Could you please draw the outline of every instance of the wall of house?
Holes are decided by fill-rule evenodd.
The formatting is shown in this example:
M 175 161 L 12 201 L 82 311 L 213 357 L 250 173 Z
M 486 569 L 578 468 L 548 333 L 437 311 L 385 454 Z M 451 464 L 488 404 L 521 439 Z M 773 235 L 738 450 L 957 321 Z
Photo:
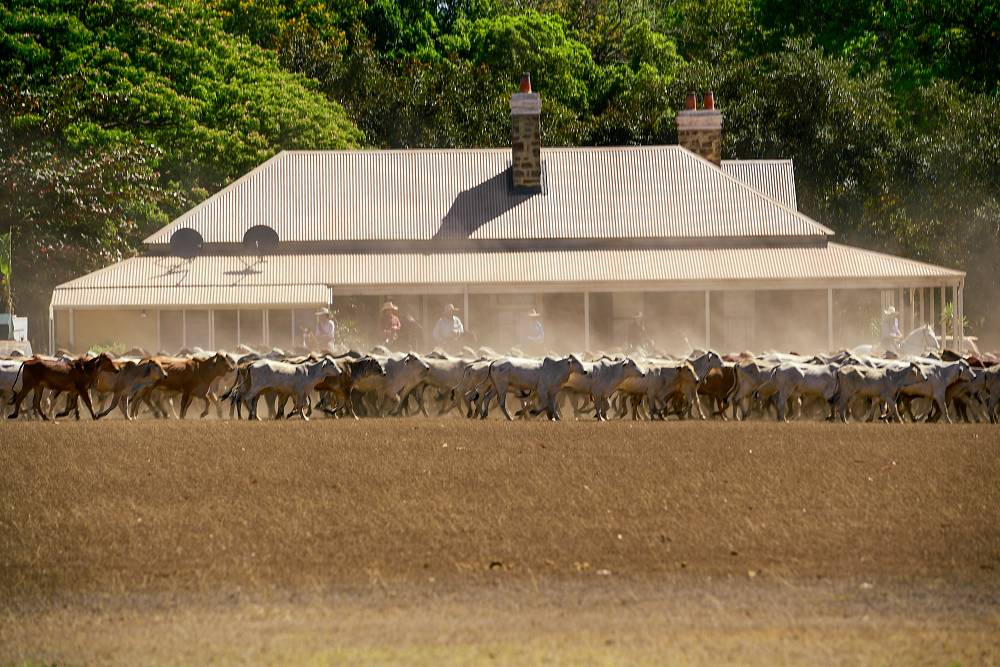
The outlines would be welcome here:
M 155 311 L 132 309 L 107 309 L 103 310 L 74 310 L 72 351 L 82 353 L 96 346 L 121 348 L 121 352 L 132 347 L 141 347 L 148 350 L 155 348 L 157 332 Z
M 71 343 L 70 338 L 71 334 L 70 329 L 70 310 L 53 310 L 54 330 L 54 350 L 65 349 L 69 349 Z

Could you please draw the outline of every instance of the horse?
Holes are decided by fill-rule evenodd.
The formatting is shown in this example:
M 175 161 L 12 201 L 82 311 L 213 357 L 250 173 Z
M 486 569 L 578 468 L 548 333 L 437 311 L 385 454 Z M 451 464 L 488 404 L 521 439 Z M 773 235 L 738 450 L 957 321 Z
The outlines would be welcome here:
M 883 350 L 885 352 L 892 352 L 902 357 L 917 356 L 923 356 L 932 352 L 941 352 L 942 348 L 939 340 L 930 324 L 924 324 L 914 329 L 900 340 L 893 349 Z M 856 356 L 871 356 L 876 349 L 877 345 L 861 345 L 850 351 Z

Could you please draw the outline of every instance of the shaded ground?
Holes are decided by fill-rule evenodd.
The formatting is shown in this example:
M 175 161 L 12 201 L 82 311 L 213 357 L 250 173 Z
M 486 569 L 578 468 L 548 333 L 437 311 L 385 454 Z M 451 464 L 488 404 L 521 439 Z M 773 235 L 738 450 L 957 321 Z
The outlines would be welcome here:
M 384 420 L 353 423 L 17 423 L 0 425 L 0 661 L 53 660 L 63 663 L 305 662 L 498 663 L 885 663 L 1000 663 L 1000 430 L 986 426 L 775 424 L 482 423 L 453 420 Z

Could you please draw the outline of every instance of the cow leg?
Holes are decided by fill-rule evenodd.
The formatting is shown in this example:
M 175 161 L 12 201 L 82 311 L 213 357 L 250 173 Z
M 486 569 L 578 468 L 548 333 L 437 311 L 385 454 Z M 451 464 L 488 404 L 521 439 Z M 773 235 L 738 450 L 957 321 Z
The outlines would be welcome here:
M 500 383 L 496 383 L 494 387 L 496 391 L 497 399 L 502 412 L 508 421 L 514 421 L 507 408 L 506 403 L 508 388 L 505 384 Z M 485 414 L 481 416 L 485 419 Z
M 186 418 L 186 414 L 192 400 L 192 395 L 189 390 L 185 390 L 182 394 L 181 404 L 179 418 L 182 420 Z
M 118 406 L 121 401 L 121 391 L 116 390 L 113 395 L 110 405 L 105 409 L 101 410 L 98 415 L 98 419 L 99 418 L 106 416 L 114 410 L 114 408 Z M 124 404 L 123 406 L 123 415 L 124 413 Z
M 41 406 L 42 396 L 41 387 L 36 387 L 33 398 L 33 409 L 37 415 L 41 416 L 43 421 L 48 421 L 50 420 L 48 416 Z
M 306 413 L 306 406 L 307 398 L 305 392 L 299 391 L 294 397 L 294 405 L 299 414 L 299 417 L 304 421 L 308 421 L 309 417 Z
M 84 387 L 78 387 L 78 398 L 82 398 L 83 402 L 92 418 L 95 421 L 99 419 L 100 415 L 96 414 L 94 409 L 89 390 Z M 79 420 L 79 406 L 77 400 L 74 400 L 74 404 L 76 416 L 76 419 Z
M 887 412 L 890 421 L 900 422 L 900 424 L 903 420 L 898 408 L 898 404 L 894 396 L 889 397 L 883 397 L 883 399 L 886 403 L 888 408 Z
M 944 390 L 934 392 L 933 401 L 944 417 L 947 423 L 951 424 L 953 421 L 949 412 Z
M 26 388 L 22 386 L 22 390 L 19 392 L 15 392 L 14 396 L 11 402 L 14 407 L 14 411 L 8 417 L 8 419 L 18 419 L 21 404 L 30 389 Z

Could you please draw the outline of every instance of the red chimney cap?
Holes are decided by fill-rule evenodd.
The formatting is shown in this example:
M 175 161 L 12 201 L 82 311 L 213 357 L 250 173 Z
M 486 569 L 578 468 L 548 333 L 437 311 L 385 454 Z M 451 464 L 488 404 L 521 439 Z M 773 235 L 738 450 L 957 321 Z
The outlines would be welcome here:
M 707 110 L 714 110 L 715 106 L 714 97 L 714 92 L 710 90 L 704 94 L 704 108 Z
M 521 76 L 519 86 L 519 93 L 531 93 L 532 91 L 530 73 L 524 72 Z
M 697 94 L 693 91 L 688 91 L 685 102 L 685 110 L 695 110 L 697 107 Z

